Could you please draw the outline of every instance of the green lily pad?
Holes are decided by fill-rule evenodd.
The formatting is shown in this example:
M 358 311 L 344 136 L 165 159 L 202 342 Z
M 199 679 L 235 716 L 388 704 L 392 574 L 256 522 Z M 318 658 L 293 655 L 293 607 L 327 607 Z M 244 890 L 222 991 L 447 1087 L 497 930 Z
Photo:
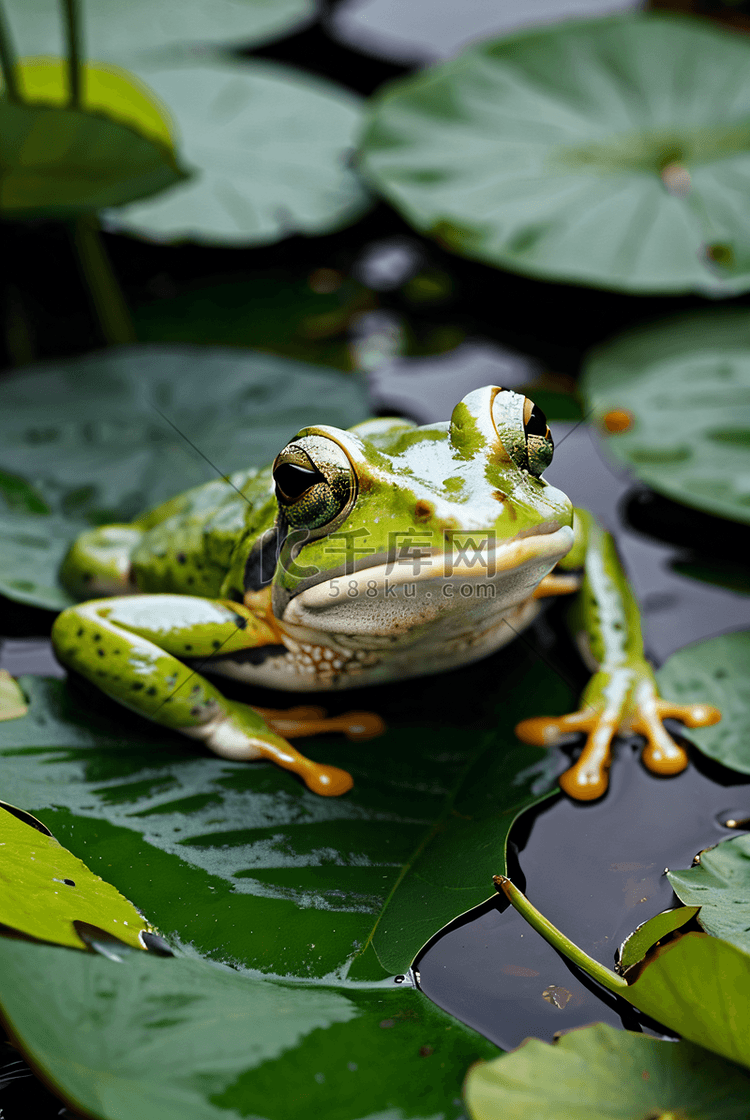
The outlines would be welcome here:
M 67 75 L 61 59 L 26 59 L 19 64 L 18 85 L 27 103 L 19 104 L 0 98 L 0 163 L 4 169 L 0 183 L 0 211 L 10 218 L 67 217 L 109 206 L 117 206 L 157 193 L 187 177 L 176 161 L 168 128 L 158 105 L 139 81 L 118 68 L 85 66 L 82 79 L 82 106 L 67 106 Z
M 442 713 L 421 730 L 397 721 L 382 737 L 355 748 L 341 737 L 311 738 L 304 748 L 313 758 L 349 769 L 355 777 L 355 789 L 343 798 L 317 798 L 290 774 L 270 765 L 233 763 L 208 754 L 191 741 L 139 719 L 95 692 L 79 695 L 59 681 L 23 678 L 30 706 L 28 717 L 0 724 L 0 783 L 6 798 L 34 813 L 71 851 L 120 890 L 173 941 L 212 958 L 281 975 L 378 980 L 406 970 L 422 945 L 447 922 L 487 898 L 491 871 L 503 864 L 507 835 L 517 814 L 555 791 L 556 755 L 516 742 L 511 728 L 543 702 L 565 708 L 572 698 L 552 671 L 514 650 L 513 665 L 488 715 L 498 728 L 491 732 L 469 727 L 460 701 L 451 715 L 442 678 L 420 681 L 421 703 Z M 454 681 L 458 697 L 478 672 L 474 665 Z
M 20 687 L 7 671 L 0 669 L 0 720 L 7 720 L 19 718 L 27 713 L 26 699 Z
M 601 1023 L 567 1033 L 552 1045 L 531 1038 L 511 1054 L 472 1067 L 466 1081 L 465 1094 L 471 1120 L 598 1120 L 605 1116 L 611 1120 L 633 1120 L 637 1117 L 661 1120 L 743 1120 L 747 1115 L 750 1076 L 727 1062 L 688 1042 L 673 1043 L 614 1028 Z
M 89 57 L 116 60 L 192 45 L 234 43 L 244 46 L 268 41 L 313 18 L 315 9 L 311 0 L 182 0 L 178 13 L 170 0 L 129 0 L 126 4 L 112 0 L 86 0 L 80 4 L 86 50 Z M 51 0 L 7 0 L 4 5 L 17 50 L 20 54 L 64 54 L 65 50 L 59 6 Z
M 633 971 L 641 968 L 640 975 L 620 994 L 643 1012 L 679 1033 L 682 1037 L 744 1066 L 750 1066 L 750 956 L 727 942 L 699 932 L 690 932 L 659 948 L 646 958 L 645 966 L 635 965 Z
M 583 397 L 601 432 L 605 450 L 655 490 L 679 502 L 738 521 L 750 522 L 750 312 L 734 309 L 680 316 L 630 331 L 594 351 L 589 358 L 582 383 Z M 607 431 L 609 413 L 620 411 L 624 430 Z
M 169 107 L 181 135 L 180 149 L 186 164 L 196 170 L 193 179 L 153 202 L 139 203 L 106 214 L 108 227 L 156 241 L 193 241 L 228 244 L 261 244 L 292 234 L 318 234 L 340 228 L 359 217 L 370 201 L 356 173 L 347 166 L 361 125 L 360 101 L 356 96 L 333 84 L 270 62 L 215 58 L 198 66 L 139 67 L 139 74 Z
M 264 1120 L 292 1120 L 315 1115 L 331 1120 L 351 1120 L 351 1116 L 433 1120 L 458 1120 L 462 1115 L 461 1080 L 469 1062 L 494 1056 L 498 1049 L 445 1014 L 417 991 L 388 988 L 351 989 L 283 984 L 192 959 L 157 959 L 146 953 L 130 954 L 120 964 L 98 956 L 0 939 L 0 1003 L 15 1040 L 70 1106 L 103 1120 L 219 1120 L 241 1116 Z
M 115 888 L 90 871 L 85 864 L 60 845 L 54 837 L 40 830 L 39 822 L 0 802 L 0 923 L 6 929 L 39 940 L 82 949 L 89 947 L 75 929 L 74 922 L 86 923 L 134 948 L 144 948 L 138 935 L 147 928 L 141 915 Z
M 685 703 L 705 701 L 717 707 L 722 713 L 722 721 L 712 726 L 689 729 L 689 738 L 707 756 L 736 771 L 750 774 L 750 631 L 739 631 L 689 645 L 672 655 L 656 673 L 661 693 L 666 698 Z
M 750 243 L 741 199 L 750 186 L 750 42 L 696 20 L 636 14 L 587 22 L 575 21 L 479 44 L 446 63 L 389 86 L 377 98 L 363 144 L 362 165 L 368 176 L 410 223 L 458 253 L 533 276 L 636 292 L 743 291 L 750 287 Z
M 669 871 L 668 876 L 675 892 L 683 902 L 700 907 L 699 921 L 706 931 L 731 943 L 750 954 L 750 836 L 743 835 L 722 842 L 716 846 L 701 853 L 699 865 L 686 870 Z
M 699 910 L 697 905 L 687 907 L 679 907 L 665 911 L 639 926 L 625 940 L 619 949 L 617 967 L 621 973 L 644 958 L 648 950 L 665 937 L 679 929 L 693 918 Z
M 55 516 L 45 517 L 0 509 L 0 591 L 11 598 L 49 609 L 60 609 L 72 602 L 56 581 L 59 565 L 72 539 L 82 530 L 84 520 L 98 522 L 125 520 L 191 486 L 251 465 L 265 465 L 301 426 L 319 420 L 345 428 L 367 417 L 365 389 L 354 379 L 325 368 L 235 349 L 155 346 L 126 347 L 34 367 L 2 380 L 0 395 L 0 491 L 8 492 L 2 480 L 12 478 L 16 506 L 50 508 Z

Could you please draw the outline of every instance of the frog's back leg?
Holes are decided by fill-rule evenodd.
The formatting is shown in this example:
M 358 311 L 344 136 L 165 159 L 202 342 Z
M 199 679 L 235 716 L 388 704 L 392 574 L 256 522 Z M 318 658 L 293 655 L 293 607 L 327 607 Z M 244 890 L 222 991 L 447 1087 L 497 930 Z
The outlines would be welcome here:
M 132 575 L 131 564 L 132 551 L 143 535 L 142 530 L 126 524 L 111 524 L 85 532 L 76 539 L 66 556 L 60 569 L 60 579 L 64 587 L 78 599 L 88 599 L 101 596 L 133 594 L 138 590 Z
M 272 729 L 252 707 L 226 699 L 215 686 L 177 658 L 205 658 L 278 642 L 278 634 L 244 605 L 190 596 L 161 594 L 94 600 L 66 609 L 56 618 L 52 634 L 56 655 L 63 664 L 86 677 L 111 698 L 152 721 L 202 741 L 218 755 L 237 760 L 267 759 L 298 774 L 312 791 L 326 795 L 339 795 L 351 787 L 352 779 L 344 770 L 311 762 Z

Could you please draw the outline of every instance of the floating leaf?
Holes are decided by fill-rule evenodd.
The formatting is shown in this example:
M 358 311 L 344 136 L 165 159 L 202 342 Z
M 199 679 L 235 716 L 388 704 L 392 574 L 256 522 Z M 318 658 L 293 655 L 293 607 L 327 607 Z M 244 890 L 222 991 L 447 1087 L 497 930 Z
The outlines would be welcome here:
M 82 949 L 88 946 L 75 929 L 74 922 L 82 922 L 134 948 L 143 948 L 138 935 L 144 928 L 144 921 L 136 909 L 112 886 L 90 871 L 84 863 L 69 852 L 35 820 L 0 802 L 0 925 L 9 930 L 40 940 Z
M 27 708 L 25 696 L 17 683 L 6 670 L 0 669 L 0 720 L 9 720 L 19 718 L 27 714 Z
M 50 512 L 49 507 L 28 483 L 27 481 L 0 470 L 0 493 L 5 504 L 9 509 L 28 512 L 34 514 L 46 514 Z
M 668 875 L 675 892 L 683 902 L 700 907 L 699 922 L 708 932 L 729 942 L 750 954 L 750 835 L 743 835 L 722 842 L 715 847 L 702 852 L 699 865 L 686 870 L 670 871 Z
M 646 954 L 656 943 L 677 930 L 695 917 L 699 907 L 690 905 L 689 907 L 679 907 L 665 911 L 637 927 L 634 932 L 627 937 L 619 949 L 618 971 L 624 971 L 644 958 Z
M 86 526 L 58 516 L 49 517 L 0 511 L 0 593 L 15 601 L 49 610 L 60 611 L 76 601 L 58 582 L 58 571 L 73 540 Z
M 594 351 L 588 361 L 582 385 L 583 395 L 601 430 L 606 450 L 655 490 L 685 504 L 738 521 L 750 522 L 750 313 L 735 309 L 680 316 L 630 331 Z M 629 417 L 626 426 L 608 432 L 608 418 L 615 410 Z
M 750 774 L 750 631 L 739 631 L 689 645 L 672 655 L 657 672 L 660 691 L 667 698 L 682 702 L 707 702 L 717 707 L 722 713 L 722 720 L 713 726 L 690 729 L 689 738 L 703 753 L 733 770 Z
M 750 1086 L 749 1075 L 690 1042 L 673 1043 L 599 1024 L 566 1033 L 553 1045 L 531 1038 L 510 1054 L 471 1068 L 464 1091 L 472 1120 L 597 1120 L 605 1116 L 614 1120 L 633 1120 L 637 1117 L 655 1120 L 745 1120 Z
M 216 58 L 199 66 L 143 67 L 138 72 L 169 106 L 181 133 L 181 151 L 187 164 L 196 170 L 194 178 L 158 200 L 121 209 L 107 214 L 108 228 L 123 230 L 157 241 L 187 240 L 226 244 L 265 244 L 294 233 L 317 234 L 339 228 L 359 217 L 370 202 L 357 176 L 347 165 L 361 124 L 360 101 L 352 94 L 328 82 L 273 63 Z
M 121 59 L 184 46 L 229 43 L 234 42 L 244 46 L 269 40 L 314 17 L 313 0 L 181 0 L 178 19 L 172 0 L 130 0 L 126 3 L 113 3 L 109 0 L 86 0 L 81 6 L 87 53 L 92 58 Z M 63 54 L 65 50 L 59 4 L 54 0 L 5 0 L 8 19 L 18 51 L 22 54 Z
M 376 98 L 372 120 L 364 139 L 362 164 L 369 177 L 413 225 L 456 252 L 530 275 L 637 292 L 744 291 L 750 287 L 750 257 L 742 199 L 750 185 L 750 42 L 695 20 L 650 14 L 556 25 L 477 45 L 452 60 L 389 86 Z
M 168 123 L 159 104 L 137 78 L 114 66 L 88 65 L 82 68 L 82 95 L 80 107 L 69 107 L 66 64 L 58 58 L 23 59 L 18 66 L 18 82 L 24 105 L 0 99 L 0 162 L 4 168 L 0 186 L 0 210 L 10 217 L 25 218 L 43 216 L 65 217 L 109 206 L 116 206 L 156 193 L 186 177 L 176 162 Z
M 148 954 L 131 954 L 119 964 L 95 955 L 66 953 L 61 949 L 0 939 L 0 998 L 4 1016 L 24 1051 L 71 1107 L 107 1120 L 225 1120 L 229 1116 L 251 1116 L 259 1120 L 292 1120 L 315 1115 L 331 1120 L 348 1120 L 352 1116 L 409 1117 L 415 1120 L 458 1120 L 462 1115 L 459 1085 L 469 1062 L 498 1053 L 494 1046 L 448 1016 L 415 990 L 295 986 L 258 978 L 193 959 L 160 960 Z
M 349 979 L 380 979 L 406 970 L 420 947 L 448 921 L 486 899 L 490 870 L 503 863 L 507 834 L 517 814 L 554 790 L 555 755 L 515 741 L 513 724 L 542 702 L 569 705 L 570 697 L 554 674 L 515 651 L 502 667 L 503 686 L 483 717 L 498 730 L 489 732 L 468 725 L 462 697 L 469 682 L 477 685 L 477 665 L 450 675 L 456 703 L 446 700 L 445 676 L 408 684 L 409 704 L 419 689 L 419 704 L 442 715 L 420 730 L 402 719 L 377 740 L 356 747 L 339 737 L 313 738 L 304 747 L 313 758 L 349 769 L 355 777 L 355 789 L 343 798 L 318 798 L 288 773 L 270 765 L 234 763 L 209 754 L 193 742 L 136 717 L 91 690 L 80 698 L 61 682 L 24 678 L 30 715 L 0 725 L 0 776 L 5 797 L 30 808 L 70 850 L 124 893 L 172 939 L 216 959 L 302 978 L 349 974 Z M 499 672 L 495 658 L 486 663 L 488 695 Z
M 0 386 L 0 471 L 28 487 L 59 516 L 47 518 L 0 511 L 0 592 L 18 601 L 58 610 L 72 602 L 56 581 L 61 559 L 86 518 L 97 522 L 126 520 L 184 489 L 237 469 L 268 463 L 301 426 L 321 420 L 346 428 L 367 416 L 365 392 L 358 382 L 325 368 L 229 348 L 153 346 L 117 349 L 29 368 L 5 378 Z

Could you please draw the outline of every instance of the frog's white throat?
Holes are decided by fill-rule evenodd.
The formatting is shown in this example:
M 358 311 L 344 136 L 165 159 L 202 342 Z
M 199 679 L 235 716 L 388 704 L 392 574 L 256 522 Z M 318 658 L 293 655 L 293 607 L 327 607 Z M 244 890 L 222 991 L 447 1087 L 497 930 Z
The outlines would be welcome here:
M 338 638 L 361 649 L 393 648 L 393 643 L 410 645 L 454 640 L 459 634 L 492 628 L 531 597 L 536 587 L 573 545 L 573 530 L 567 525 L 552 530 L 494 543 L 487 541 L 480 547 L 448 554 L 436 549 L 418 558 L 413 555 L 326 579 L 302 590 L 288 602 L 280 622 L 290 636 Z

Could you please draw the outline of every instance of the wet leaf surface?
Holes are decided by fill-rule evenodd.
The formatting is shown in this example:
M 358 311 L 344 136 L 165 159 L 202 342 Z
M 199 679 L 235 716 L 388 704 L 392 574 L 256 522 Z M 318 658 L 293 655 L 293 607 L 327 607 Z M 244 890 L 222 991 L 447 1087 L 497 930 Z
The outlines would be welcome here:
M 41 832 L 35 824 L 16 815 L 12 808 L 0 803 L 0 847 L 4 848 L 0 874 L 0 925 L 38 940 L 81 949 L 87 948 L 72 923 L 83 922 L 134 948 L 140 948 L 139 935 L 145 924 L 140 914 L 122 895 L 63 847 L 54 837 Z
M 294 986 L 237 972 L 194 959 L 156 959 L 145 953 L 131 954 L 119 963 L 96 956 L 0 939 L 3 1011 L 22 1046 L 66 1100 L 94 1116 L 114 1120 L 183 1120 L 187 1117 L 253 1116 L 261 1120 L 294 1120 L 301 1116 L 325 1115 L 326 1120 L 349 1120 L 353 1116 L 397 1116 L 423 1120 L 457 1120 L 463 1114 L 459 1088 L 466 1066 L 477 1058 L 494 1056 L 497 1048 L 446 1015 L 415 990 Z
M 464 1091 L 472 1120 L 597 1120 L 605 1116 L 614 1120 L 689 1118 L 693 1120 L 742 1120 L 746 1116 L 750 1079 L 747 1073 L 688 1042 L 668 1042 L 627 1031 L 619 1031 L 600 1023 L 563 1035 L 553 1046 L 531 1038 L 515 1052 L 471 1068 Z
M 356 789 L 341 799 L 316 798 L 291 775 L 272 766 L 231 763 L 204 753 L 191 742 L 142 721 L 93 694 L 73 695 L 62 682 L 25 678 L 30 715 L 0 725 L 0 762 L 6 798 L 36 814 L 62 843 L 125 894 L 170 938 L 210 957 L 282 975 L 317 977 L 348 974 L 350 979 L 378 979 L 406 970 L 417 951 L 442 925 L 489 896 L 492 872 L 504 864 L 505 839 L 516 814 L 555 790 L 556 755 L 517 743 L 511 731 L 517 719 L 543 701 L 565 703 L 565 689 L 547 669 L 530 669 L 528 661 L 508 674 L 494 732 L 459 724 L 454 717 L 419 729 L 397 720 L 385 735 L 359 748 L 335 738 L 309 740 L 306 749 L 315 759 L 350 769 Z M 431 687 L 440 692 L 440 678 L 432 678 Z
M 750 262 L 739 198 L 750 177 L 750 135 L 744 122 L 750 97 L 750 43 L 696 21 L 658 15 L 633 16 L 553 26 L 478 45 L 448 62 L 390 86 L 376 97 L 372 119 L 364 139 L 362 163 L 367 175 L 412 225 L 458 253 L 530 275 L 637 292 L 742 291 L 750 287 Z
M 707 756 L 736 771 L 750 774 L 750 631 L 738 631 L 687 646 L 672 655 L 656 674 L 664 697 L 681 702 L 705 702 L 715 705 L 722 713 L 721 721 L 711 727 L 690 729 L 689 738 Z
M 185 163 L 195 171 L 193 179 L 160 198 L 107 213 L 108 227 L 159 241 L 185 240 L 218 244 L 263 244 L 297 233 L 318 234 L 339 228 L 358 218 L 369 205 L 369 198 L 355 172 L 347 165 L 362 124 L 359 98 L 335 84 L 272 63 L 215 58 L 198 66 L 139 67 L 139 74 L 169 107 L 181 136 L 180 149 Z
M 587 407 L 599 427 L 605 450 L 655 490 L 681 503 L 741 522 L 750 522 L 750 316 L 746 310 L 734 309 L 697 313 L 673 318 L 629 331 L 594 351 L 589 358 L 581 388 Z M 608 430 L 609 418 L 615 411 L 625 416 L 625 427 L 618 431 Z
M 321 416 L 324 400 L 326 421 L 345 428 L 367 417 L 366 397 L 361 384 L 332 370 L 272 356 L 223 348 L 154 345 L 127 347 L 33 367 L 5 378 L 0 386 L 0 469 L 15 480 L 16 510 L 0 511 L 0 591 L 12 599 L 58 610 L 72 602 L 57 582 L 57 570 L 71 540 L 81 531 L 84 519 L 97 523 L 130 519 L 148 507 L 188 488 L 237 469 L 267 464 L 299 428 Z M 18 512 L 19 506 L 34 510 L 30 494 L 53 511 L 54 518 Z
M 750 952 L 750 836 L 744 835 L 724 841 L 714 848 L 701 852 L 699 865 L 688 869 L 669 872 L 669 878 L 675 892 L 684 903 L 700 907 L 699 922 L 707 932 L 731 943 L 746 952 Z

